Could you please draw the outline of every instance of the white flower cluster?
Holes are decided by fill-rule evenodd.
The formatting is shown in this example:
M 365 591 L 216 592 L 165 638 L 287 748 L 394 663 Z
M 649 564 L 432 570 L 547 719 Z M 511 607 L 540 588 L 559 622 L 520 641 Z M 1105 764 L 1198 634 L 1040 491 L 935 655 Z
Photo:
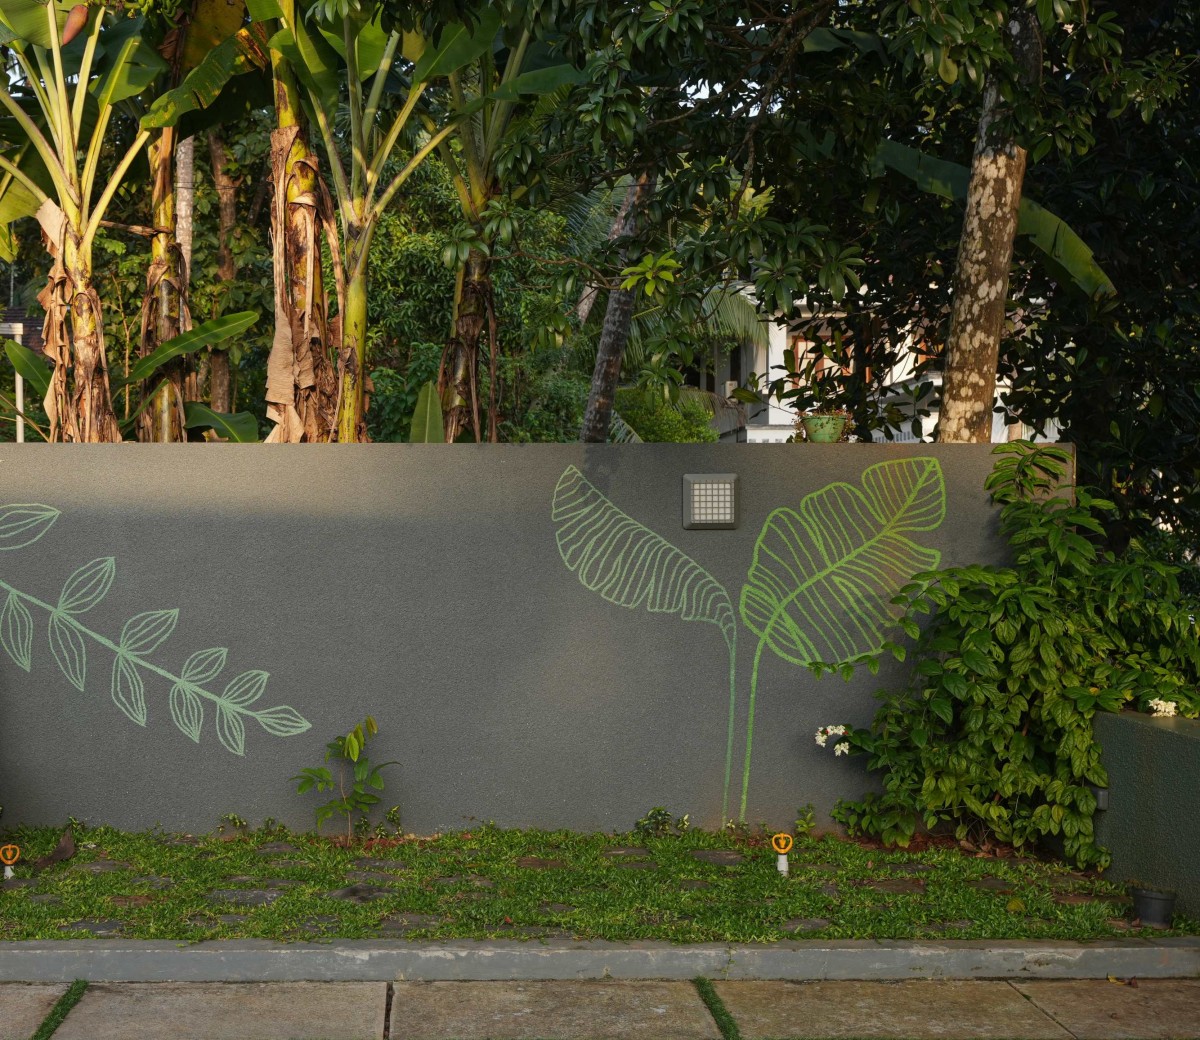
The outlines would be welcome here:
M 842 725 L 835 725 L 833 726 L 820 727 L 816 732 L 815 740 L 819 747 L 825 747 L 830 736 L 843 736 L 846 732 L 846 726 Z M 837 752 L 835 747 L 835 753 L 845 753 L 843 752 Z
M 1168 717 L 1177 715 L 1177 702 L 1160 699 L 1152 699 L 1149 703 L 1152 710 L 1152 715 L 1156 717 Z

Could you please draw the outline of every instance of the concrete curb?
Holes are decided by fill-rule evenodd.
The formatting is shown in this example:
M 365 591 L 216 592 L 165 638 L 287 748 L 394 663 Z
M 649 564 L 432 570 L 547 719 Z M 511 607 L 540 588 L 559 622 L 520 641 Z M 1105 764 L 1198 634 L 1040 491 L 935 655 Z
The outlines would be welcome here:
M 51 983 L 83 978 L 107 982 L 333 981 L 459 981 L 641 979 L 679 980 L 691 978 L 785 980 L 1023 979 L 1200 978 L 1200 937 L 1087 942 L 865 941 L 791 941 L 762 945 L 577 942 L 560 939 L 542 942 L 468 941 L 437 943 L 361 940 L 284 944 L 258 940 L 210 941 L 192 944 L 127 940 L 23 941 L 0 944 L 0 981 Z

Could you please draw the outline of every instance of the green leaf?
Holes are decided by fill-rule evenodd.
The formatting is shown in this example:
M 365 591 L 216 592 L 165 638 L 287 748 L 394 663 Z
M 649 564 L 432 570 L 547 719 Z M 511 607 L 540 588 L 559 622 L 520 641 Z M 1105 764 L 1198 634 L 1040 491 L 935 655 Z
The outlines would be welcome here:
M 221 700 L 226 704 L 241 707 L 247 706 L 257 701 L 264 692 L 270 674 L 260 670 L 251 670 L 240 674 L 228 683 L 221 696 Z
M 253 714 L 263 728 L 272 735 L 285 737 L 300 734 L 311 728 L 311 723 L 289 706 L 282 705 Z
M 147 718 L 143 680 L 135 665 L 125 655 L 118 653 L 114 661 L 111 687 L 112 699 L 127 717 L 139 725 L 145 726 Z
M 259 313 L 255 311 L 246 311 L 222 316 L 202 323 L 187 331 L 164 342 L 150 354 L 139 359 L 131 368 L 128 377 L 113 378 L 114 388 L 146 379 L 165 363 L 177 357 L 200 350 L 206 346 L 222 342 L 240 334 L 253 326 L 258 319 Z
M 736 641 L 736 625 L 731 602 L 725 589 L 709 573 L 680 550 L 621 511 L 585 478 L 575 466 L 568 466 L 557 484 L 553 497 L 552 518 L 556 526 L 556 539 L 561 559 L 585 587 L 600 594 L 607 601 L 632 610 L 643 606 L 648 612 L 674 614 L 686 621 L 696 620 L 717 625 L 731 649 Z
M 39 400 L 44 399 L 50 390 L 52 371 L 43 358 L 28 348 L 11 340 L 4 340 L 6 354 L 18 374 L 31 384 L 37 395 Z
M 42 0 L 5 0 L 0 7 L 0 23 L 8 29 L 16 39 L 48 50 L 51 46 L 46 3 Z M 75 4 L 75 0 L 54 0 L 55 20 L 60 34 L 69 12 Z
M 186 661 L 181 672 L 181 678 L 192 683 L 203 683 L 217 676 L 225 666 L 227 658 L 227 648 L 210 648 L 193 653 Z
M 153 650 L 168 638 L 175 629 L 178 618 L 178 609 L 170 609 L 141 613 L 130 619 L 123 627 L 119 644 L 120 649 L 132 654 L 144 654 Z
M 436 381 L 431 379 L 420 388 L 411 425 L 409 439 L 410 443 L 444 443 L 444 421 Z
M 233 754 L 243 757 L 245 735 L 244 724 L 239 714 L 222 703 L 218 703 L 216 726 L 218 737 L 222 745 Z
M 107 593 L 115 577 L 115 560 L 111 556 L 94 560 L 75 571 L 66 582 L 60 594 L 56 610 L 65 614 L 81 614 L 91 609 L 99 603 Z
M 102 110 L 141 93 L 168 68 L 167 64 L 145 37 L 145 22 L 140 18 L 119 18 L 103 31 L 102 38 L 104 50 L 98 65 L 98 76 L 88 87 Z
M 31 669 L 32 619 L 31 614 L 15 592 L 10 592 L 0 612 L 0 644 L 16 665 L 28 673 Z
M 82 693 L 86 678 L 86 647 L 80 634 L 66 616 L 57 611 L 53 611 L 50 616 L 48 633 L 50 648 L 60 669 L 72 685 Z
M 231 413 L 219 413 L 198 402 L 185 402 L 185 425 L 186 429 L 203 428 L 211 428 L 220 436 L 231 442 L 240 443 L 254 443 L 258 441 L 258 425 L 255 416 L 249 412 Z
M 59 517 L 60 511 L 52 507 L 40 504 L 12 504 L 0 507 L 0 551 L 20 549 L 37 541 L 46 533 Z
M 890 602 L 897 590 L 919 572 L 936 568 L 941 552 L 921 546 L 904 536 L 907 532 L 928 531 L 941 525 L 947 500 L 940 462 L 928 456 L 877 463 L 863 472 L 861 490 L 840 481 L 803 498 L 798 511 L 782 507 L 769 515 L 757 540 L 751 567 L 740 597 L 742 621 L 779 656 L 792 663 L 840 662 L 881 649 L 886 629 L 901 610 Z
M 311 102 L 321 110 L 331 121 L 336 117 L 339 80 L 341 69 L 339 58 L 320 35 L 310 35 L 302 23 L 279 30 L 269 41 L 269 46 L 283 54 L 291 66 L 296 76 L 308 90 Z
M 263 68 L 267 59 L 248 30 L 242 29 L 210 50 L 200 63 L 190 71 L 179 86 L 160 95 L 154 102 L 140 124 L 143 129 L 159 128 L 177 125 L 180 119 L 187 113 L 208 108 L 217 100 L 226 84 L 235 76 Z
M 246 0 L 246 8 L 253 21 L 262 22 L 272 19 L 282 19 L 285 15 L 277 0 Z
M 185 683 L 177 683 L 171 688 L 169 704 L 171 716 L 177 727 L 194 742 L 199 743 L 204 713 L 202 701 Z
M 587 79 L 587 73 L 567 64 L 563 64 L 527 72 L 515 77 L 490 94 L 492 100 L 516 101 L 523 95 L 539 95 L 551 93 L 561 87 L 581 83 Z
M 492 48 L 496 34 L 501 25 L 502 15 L 498 7 L 489 4 L 481 14 L 478 22 L 473 28 L 460 23 L 443 31 L 439 46 L 428 46 L 417 62 L 413 72 L 413 82 L 418 83 L 454 72 L 473 61 Z

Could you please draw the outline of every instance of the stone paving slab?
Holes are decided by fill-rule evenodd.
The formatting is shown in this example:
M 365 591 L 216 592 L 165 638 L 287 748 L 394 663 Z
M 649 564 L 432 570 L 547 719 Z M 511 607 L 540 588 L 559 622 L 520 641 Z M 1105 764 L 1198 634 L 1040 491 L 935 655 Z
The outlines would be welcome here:
M 715 982 L 714 987 L 738 1026 L 744 1040 L 778 1037 L 867 1038 L 896 1038 L 900 1040 L 999 1040 L 1018 1037 L 1022 1040 L 1070 1040 L 1070 1034 L 1006 982 L 940 980 L 895 982 Z
M 395 984 L 389 1036 L 409 1040 L 616 1040 L 627 1038 L 650 1040 L 720 1040 L 721 1035 L 693 985 L 685 982 L 542 981 L 538 982 L 423 982 Z
M 381 1040 L 384 1034 L 386 984 L 380 982 L 303 983 L 92 983 L 54 1035 L 56 1040 L 217 1040 Z
M 1200 980 L 1139 980 L 1133 985 L 1091 980 L 1014 982 L 1013 987 L 1051 1016 L 1080 1040 L 1192 1040 L 1200 1037 Z
M 68 989 L 68 985 L 32 985 L 21 983 L 0 983 L 0 1040 L 27 1040 L 35 1031 L 56 1003 Z

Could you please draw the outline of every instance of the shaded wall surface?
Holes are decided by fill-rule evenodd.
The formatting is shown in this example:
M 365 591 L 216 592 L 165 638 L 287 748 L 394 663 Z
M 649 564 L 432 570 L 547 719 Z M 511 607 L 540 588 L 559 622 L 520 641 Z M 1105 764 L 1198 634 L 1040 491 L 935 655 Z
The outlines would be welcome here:
M 125 448 L 25 445 L 0 450 L 0 505 L 24 505 L 0 525 L 0 797 L 6 826 L 77 818 L 131 828 L 212 829 L 223 812 L 311 827 L 314 795 L 298 796 L 288 778 L 321 760 L 326 742 L 372 713 L 381 727 L 371 758 L 393 759 L 381 808 L 400 804 L 406 829 L 424 832 L 490 819 L 502 825 L 625 829 L 656 804 L 711 826 L 744 808 L 749 822 L 788 823 L 806 802 L 823 812 L 868 784 L 862 767 L 814 744 L 817 726 L 870 720 L 875 689 L 903 681 L 903 667 L 888 658 L 877 678 L 861 668 L 852 681 L 811 675 L 805 661 L 845 657 L 886 635 L 878 612 L 898 583 L 922 568 L 999 560 L 1003 552 L 983 483 L 992 463 L 989 446 L 572 446 L 130 446 Z M 733 530 L 683 529 L 684 474 L 737 474 L 740 520 Z M 751 692 L 753 758 L 745 768 Z
M 1095 732 L 1102 749 L 1102 763 L 1109 775 L 1108 808 L 1095 816 L 1097 840 L 1111 852 L 1113 860 L 1106 876 L 1117 882 L 1137 881 L 1148 886 L 1176 890 L 1178 894 L 1177 910 L 1200 917 L 1200 817 L 1195 806 L 1200 784 L 1200 721 L 1177 718 L 1157 718 L 1129 712 L 1095 717 Z

